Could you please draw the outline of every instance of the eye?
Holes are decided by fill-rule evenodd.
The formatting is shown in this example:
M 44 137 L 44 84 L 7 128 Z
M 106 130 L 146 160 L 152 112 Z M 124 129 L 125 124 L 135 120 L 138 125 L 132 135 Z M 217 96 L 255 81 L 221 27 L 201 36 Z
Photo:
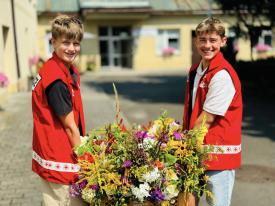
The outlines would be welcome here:
M 62 43 L 65 45 L 69 45 L 71 43 L 68 41 L 63 41 Z
M 75 45 L 73 46 L 80 46 L 80 43 L 76 42 L 72 43 Z

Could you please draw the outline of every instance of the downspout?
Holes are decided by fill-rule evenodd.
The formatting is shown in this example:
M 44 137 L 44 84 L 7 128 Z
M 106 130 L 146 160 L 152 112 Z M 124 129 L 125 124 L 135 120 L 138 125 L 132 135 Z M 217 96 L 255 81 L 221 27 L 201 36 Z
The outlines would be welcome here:
M 21 76 L 20 69 L 19 59 L 18 50 L 17 39 L 16 26 L 15 13 L 14 4 L 14 0 L 11 0 L 11 4 L 12 16 L 12 21 L 14 33 L 14 39 L 15 49 L 16 63 L 17 73 L 17 77 L 19 80 Z

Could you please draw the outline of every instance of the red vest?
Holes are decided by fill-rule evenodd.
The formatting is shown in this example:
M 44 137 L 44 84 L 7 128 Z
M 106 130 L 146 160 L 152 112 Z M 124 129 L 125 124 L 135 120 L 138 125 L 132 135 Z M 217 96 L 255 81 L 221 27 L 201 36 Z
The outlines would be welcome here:
M 216 170 L 235 169 L 240 167 L 241 161 L 241 134 L 242 112 L 243 108 L 242 104 L 241 85 L 238 77 L 235 71 L 229 63 L 224 58 L 220 51 L 211 62 L 207 70 L 200 80 L 195 101 L 193 110 L 189 107 L 192 107 L 190 99 L 190 94 L 193 89 L 191 84 L 190 86 L 190 77 L 195 75 L 198 65 L 194 65 L 191 67 L 187 81 L 187 86 L 185 95 L 184 118 L 184 129 L 192 129 L 196 120 L 202 111 L 208 90 L 208 86 L 213 76 L 222 69 L 226 69 L 232 79 L 236 92 L 228 109 L 224 116 L 216 116 L 215 120 L 209 129 L 204 141 L 204 145 L 214 145 L 214 151 L 210 153 L 212 157 L 210 161 L 205 162 L 209 170 Z
M 67 86 L 71 95 L 75 122 L 81 130 L 84 135 L 85 133 L 84 116 L 79 84 L 80 82 L 79 74 L 76 69 L 72 66 L 73 70 L 78 75 L 77 86 L 73 81 L 68 69 L 66 67 L 54 53 L 52 58 L 49 59 L 43 66 L 34 80 L 32 87 L 32 105 L 34 126 L 33 127 L 33 151 L 32 170 L 43 178 L 50 182 L 65 184 L 69 184 L 74 181 L 75 175 L 79 168 L 74 158 L 71 145 L 68 137 L 59 118 L 54 114 L 47 101 L 47 97 L 44 90 L 53 82 L 59 79 L 63 81 Z

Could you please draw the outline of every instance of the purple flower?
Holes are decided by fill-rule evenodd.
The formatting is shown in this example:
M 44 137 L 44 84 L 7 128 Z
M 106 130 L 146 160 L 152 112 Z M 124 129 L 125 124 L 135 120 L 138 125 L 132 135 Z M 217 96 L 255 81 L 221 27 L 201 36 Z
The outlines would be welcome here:
M 173 133 L 176 140 L 181 140 L 182 138 L 181 134 L 175 131 L 174 133 Z
M 163 193 L 161 192 L 159 188 L 156 189 L 150 192 L 150 194 L 151 198 L 155 201 L 159 201 L 157 202 L 163 201 L 165 197 Z
M 147 132 L 143 131 L 137 131 L 135 134 L 135 135 L 137 138 L 138 139 L 143 139 L 148 137 Z
M 91 185 L 90 188 L 94 190 L 98 190 L 99 188 L 99 186 L 94 184 L 95 185 Z
M 85 188 L 88 182 L 86 179 L 84 180 L 83 181 L 79 183 L 79 187 L 81 190 Z
M 78 184 L 74 184 L 70 186 L 70 188 L 69 193 L 71 197 L 81 197 L 81 193 L 82 191 L 79 186 Z
M 125 160 L 123 164 L 123 167 L 128 168 L 130 168 L 132 166 L 132 162 L 129 160 Z

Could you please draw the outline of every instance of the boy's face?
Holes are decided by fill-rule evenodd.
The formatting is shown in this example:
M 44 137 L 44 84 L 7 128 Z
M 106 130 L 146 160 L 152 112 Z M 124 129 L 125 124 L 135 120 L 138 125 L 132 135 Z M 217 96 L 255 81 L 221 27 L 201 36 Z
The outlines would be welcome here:
M 77 40 L 70 40 L 63 36 L 56 39 L 53 38 L 52 40 L 52 44 L 55 52 L 58 57 L 66 64 L 72 64 L 76 56 L 79 54 L 80 50 L 80 42 Z
M 202 58 L 203 63 L 207 64 L 207 66 L 210 62 L 212 58 L 213 59 L 220 50 L 220 48 L 224 46 L 226 43 L 226 37 L 222 37 L 215 32 L 211 32 L 213 33 L 203 33 L 203 34 L 198 36 L 195 40 L 195 44 L 198 52 L 199 54 Z

